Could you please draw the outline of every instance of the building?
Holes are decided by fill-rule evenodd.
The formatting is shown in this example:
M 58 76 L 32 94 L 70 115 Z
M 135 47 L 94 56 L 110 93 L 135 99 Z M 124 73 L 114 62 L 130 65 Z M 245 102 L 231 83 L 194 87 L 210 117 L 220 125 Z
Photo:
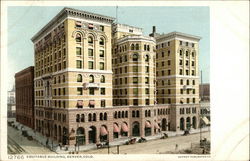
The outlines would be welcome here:
M 197 123 L 199 104 L 199 81 L 198 58 L 199 53 L 198 48 L 200 37 L 195 36 L 182 33 L 178 32 L 173 32 L 166 34 L 157 34 L 155 26 L 153 29 L 153 33 L 149 35 L 156 37 L 155 38 L 157 43 L 156 46 L 156 77 L 157 81 L 156 85 L 157 93 L 157 104 L 170 104 L 172 105 L 171 109 L 170 130 L 175 130 L 176 127 L 182 130 L 188 128 L 192 125 L 197 128 Z
M 10 91 L 8 91 L 7 98 L 7 107 L 8 105 L 7 110 L 8 114 L 7 115 L 8 118 L 15 118 L 16 110 L 16 103 L 15 98 L 16 100 L 15 95 L 15 87 L 12 87 L 14 88 Z
M 146 136 L 157 135 L 161 131 L 166 132 L 170 130 L 177 131 L 193 127 L 198 128 L 198 111 L 199 106 L 198 95 L 198 45 L 199 37 L 175 32 L 168 34 L 161 35 L 154 33 L 150 36 L 144 36 L 141 28 L 114 23 L 115 18 L 69 8 L 64 8 L 45 26 L 33 37 L 35 66 L 34 70 L 35 100 L 35 130 L 55 144 L 74 146 L 86 145 L 103 141 L 112 141 L 135 136 Z M 161 44 L 170 42 L 171 50 L 171 63 L 167 65 L 169 59 L 164 59 L 167 68 L 156 66 L 160 61 L 159 53 L 167 52 L 170 47 L 162 48 Z M 183 74 L 179 74 L 180 67 L 179 60 L 191 63 L 182 67 Z M 165 76 L 158 74 L 163 70 L 168 71 L 169 67 L 173 71 Z M 161 92 L 162 90 L 171 91 L 165 95 L 156 94 L 156 90 Z M 167 82 L 165 86 L 159 85 L 162 81 Z M 181 49 L 182 56 L 177 55 Z M 180 45 L 181 41 L 188 46 Z M 183 56 L 188 51 L 189 56 Z M 184 94 L 179 95 L 182 89 Z M 191 56 L 194 50 L 195 56 Z M 189 73 L 184 75 L 187 69 Z M 186 83 L 181 84 L 181 80 Z
M 200 91 L 199 89 L 199 96 L 200 94 L 201 101 L 206 101 L 204 102 L 210 101 L 210 84 L 208 83 L 203 83 L 205 84 L 200 84 L 199 87 Z
M 15 79 L 16 91 L 15 89 L 16 95 L 16 121 L 33 129 L 34 129 L 34 67 L 32 66 L 29 67 L 15 74 Z

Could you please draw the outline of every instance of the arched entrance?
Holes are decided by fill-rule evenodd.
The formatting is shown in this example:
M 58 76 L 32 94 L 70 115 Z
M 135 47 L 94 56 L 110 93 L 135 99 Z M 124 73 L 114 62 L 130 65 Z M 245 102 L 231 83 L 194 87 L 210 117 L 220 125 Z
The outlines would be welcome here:
M 180 121 L 180 130 L 184 130 L 184 118 L 181 118 Z
M 167 123 L 166 118 L 163 118 L 162 120 L 162 124 L 161 128 L 162 126 L 162 131 L 166 131 L 167 130 L 166 125 L 167 127 Z
M 59 137 L 58 135 L 59 139 L 59 142 L 63 141 L 62 140 L 61 130 L 61 126 L 59 125 L 58 129 L 58 133 Z
M 198 128 L 197 127 L 196 118 L 195 115 L 192 119 L 192 123 L 194 124 L 192 124 L 194 129 Z
M 187 117 L 186 120 L 186 129 L 188 129 L 188 131 L 191 127 L 191 121 L 190 117 Z
M 96 127 L 92 126 L 89 128 L 88 135 L 89 133 L 89 143 L 96 143 Z
M 85 143 L 85 132 L 83 127 L 79 127 L 77 130 L 76 143 L 78 145 L 84 145 Z
M 128 136 L 128 126 L 126 122 L 123 122 L 121 126 L 121 136 Z
M 104 125 L 102 125 L 100 129 L 100 140 L 101 142 L 108 141 L 108 134 L 107 127 Z
M 120 133 L 119 127 L 117 123 L 114 123 L 113 126 L 113 135 L 114 139 L 119 137 L 119 131 Z
M 132 125 L 132 136 L 140 136 L 140 129 L 139 122 L 134 122 Z
M 151 125 L 150 121 L 146 121 L 145 124 L 145 130 L 144 128 L 145 132 L 145 136 L 150 136 L 151 134 Z

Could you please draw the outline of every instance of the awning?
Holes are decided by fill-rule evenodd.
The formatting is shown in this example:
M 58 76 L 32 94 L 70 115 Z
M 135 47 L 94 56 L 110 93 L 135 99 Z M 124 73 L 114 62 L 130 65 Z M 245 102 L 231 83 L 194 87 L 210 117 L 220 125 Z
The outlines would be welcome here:
M 89 103 L 91 105 L 95 105 L 95 101 L 94 100 L 90 100 Z
M 108 134 L 108 133 L 105 127 L 103 126 L 101 126 L 100 131 L 101 136 L 104 136 Z
M 146 129 L 147 128 L 151 128 L 151 125 L 149 121 L 146 121 L 145 124 Z
M 120 131 L 118 126 L 116 125 L 118 124 L 113 124 L 113 132 L 119 132 Z
M 122 125 L 122 131 L 124 132 L 128 132 L 128 128 L 126 124 L 124 122 Z
M 83 106 L 83 101 L 82 100 L 78 100 L 77 103 L 78 106 Z
M 159 125 L 157 124 L 159 123 L 155 123 L 154 126 L 155 129 L 160 129 Z
M 201 118 L 203 122 L 207 125 L 211 123 L 210 122 L 207 118 L 208 117 L 203 117 Z

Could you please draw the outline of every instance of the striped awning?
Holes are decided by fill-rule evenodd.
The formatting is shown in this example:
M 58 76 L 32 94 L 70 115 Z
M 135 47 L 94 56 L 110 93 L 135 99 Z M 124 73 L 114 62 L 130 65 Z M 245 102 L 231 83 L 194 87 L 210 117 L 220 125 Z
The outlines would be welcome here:
M 145 122 L 145 127 L 147 128 L 151 128 L 151 123 L 148 121 Z
M 82 100 L 78 100 L 77 103 L 78 106 L 83 106 L 83 101 Z
M 128 127 L 124 122 L 122 125 L 122 128 L 121 128 L 123 132 L 128 132 Z
M 119 132 L 120 131 L 118 126 L 116 125 L 118 124 L 113 124 L 113 132 Z
M 101 136 L 104 136 L 108 134 L 107 129 L 103 126 L 101 126 L 100 131 Z
M 210 121 L 206 118 L 208 117 L 201 117 L 202 121 L 207 125 L 211 124 L 210 123 Z
M 91 105 L 95 105 L 95 101 L 94 100 L 90 100 L 89 103 Z
M 155 129 L 160 129 L 159 125 L 157 124 L 159 123 L 155 123 L 154 126 Z

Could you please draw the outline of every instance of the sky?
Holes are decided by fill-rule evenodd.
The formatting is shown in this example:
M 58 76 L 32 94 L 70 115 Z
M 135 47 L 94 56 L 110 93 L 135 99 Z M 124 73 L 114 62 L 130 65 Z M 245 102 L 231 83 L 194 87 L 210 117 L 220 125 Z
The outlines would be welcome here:
M 175 31 L 181 32 L 202 37 L 199 44 L 199 70 L 202 70 L 203 83 L 210 83 L 210 18 L 209 7 L 202 6 L 202 7 L 193 6 L 185 7 L 174 7 L 166 6 L 160 7 L 142 6 L 118 6 L 117 15 L 115 6 L 60 6 L 56 7 L 42 6 L 43 7 L 35 6 L 12 6 L 8 8 L 8 41 L 7 62 L 8 66 L 7 71 L 8 85 L 7 89 L 11 90 L 15 82 L 14 75 L 21 70 L 34 65 L 34 51 L 32 42 L 30 39 L 44 26 L 64 7 L 68 7 L 82 10 L 118 18 L 118 23 L 126 24 L 142 28 L 145 36 L 152 32 L 152 26 L 156 26 L 156 31 L 159 33 L 167 33 Z

